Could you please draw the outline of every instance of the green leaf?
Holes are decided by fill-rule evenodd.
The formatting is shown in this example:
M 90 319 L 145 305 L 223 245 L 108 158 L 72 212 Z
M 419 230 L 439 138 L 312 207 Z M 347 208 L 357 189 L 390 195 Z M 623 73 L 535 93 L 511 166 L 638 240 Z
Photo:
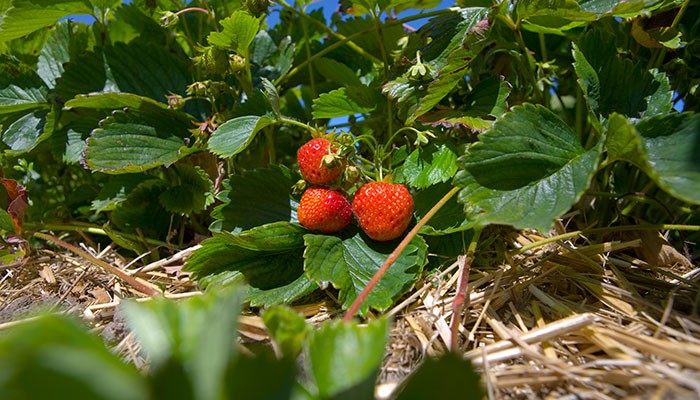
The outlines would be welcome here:
M 0 115 L 48 107 L 47 101 L 48 89 L 41 79 L 33 72 L 14 76 L 5 72 L 0 72 Z
M 646 98 L 647 103 L 647 107 L 643 114 L 646 117 L 661 115 L 665 115 L 671 112 L 673 108 L 673 91 L 671 88 L 669 80 L 666 74 L 655 69 L 649 71 L 655 81 L 658 82 L 658 88 L 651 95 Z
M 415 109 L 406 122 L 406 124 L 411 124 L 419 117 L 431 110 L 445 97 L 453 90 L 469 71 L 472 60 L 487 46 L 490 41 L 487 34 L 480 30 L 475 30 L 467 36 L 463 45 L 450 53 L 447 59 L 447 65 L 440 70 L 438 78 L 429 84 L 426 95 L 420 98 L 418 107 Z
M 273 81 L 286 74 L 291 68 L 293 63 L 295 47 L 289 36 L 283 36 L 277 45 L 265 30 L 259 31 L 250 47 L 250 58 L 252 65 L 253 77 L 263 77 Z
M 187 262 L 185 270 L 193 272 L 193 278 L 199 280 L 201 286 L 224 286 L 236 282 L 244 283 L 244 298 L 251 301 L 252 305 L 270 305 L 290 302 L 313 291 L 317 286 L 304 275 L 302 261 L 304 228 L 287 222 L 280 222 L 260 226 L 238 234 L 222 233 L 204 241 L 201 248 L 194 252 Z
M 454 196 L 444 205 L 437 212 L 420 231 L 421 234 L 436 235 L 442 235 L 464 230 L 469 229 L 471 226 L 466 219 L 463 206 L 458 203 L 456 195 Z M 426 188 L 415 193 L 413 197 L 414 201 L 414 212 L 419 220 L 423 218 L 441 198 L 448 193 L 453 187 L 450 183 L 441 183 Z
M 212 216 L 215 220 L 210 229 L 215 232 L 222 231 L 229 231 L 235 233 L 261 225 L 279 221 L 298 222 L 296 211 L 298 207 L 298 201 L 292 197 L 292 187 L 296 181 L 289 170 L 283 167 L 272 167 L 272 168 L 249 171 L 239 175 L 234 175 L 224 182 L 224 190 L 217 195 L 222 204 L 213 209 Z
M 185 164 L 179 164 L 174 167 L 174 173 L 170 175 L 173 181 L 164 192 L 160 194 L 159 199 L 162 205 L 169 211 L 174 213 L 189 214 L 199 212 L 204 210 L 215 201 L 213 196 L 214 188 L 213 183 L 205 171 L 199 167 Z
M 347 310 L 391 252 L 396 247 L 397 241 L 380 243 L 376 242 L 367 243 L 359 232 L 345 239 L 335 236 L 311 234 L 304 235 L 306 246 L 304 267 L 309 277 L 323 286 L 329 282 L 340 291 L 339 300 Z M 360 314 L 365 314 L 371 307 L 379 311 L 385 310 L 416 281 L 427 261 L 427 246 L 421 237 L 415 237 L 369 295 L 360 310 Z
M 228 365 L 236 355 L 237 319 L 240 308 L 238 292 L 230 290 L 211 292 L 179 302 L 163 299 L 157 299 L 146 303 L 126 302 L 121 306 L 127 321 L 151 361 L 149 373 L 153 376 L 156 391 L 163 395 L 168 389 L 156 384 L 162 379 L 169 379 L 174 386 L 179 387 L 185 383 L 177 381 L 177 376 L 167 376 L 173 369 L 182 371 L 193 396 L 184 396 L 199 399 L 212 399 L 221 398 L 225 392 L 225 378 Z
M 183 113 L 178 113 L 168 109 L 167 105 L 150 98 L 130 93 L 106 92 L 108 93 L 95 93 L 79 95 L 64 104 L 64 109 L 69 110 L 80 108 L 110 110 L 121 109 L 125 108 L 141 110 L 145 112 L 163 114 L 163 117 L 172 118 L 177 114 L 179 120 L 187 123 L 188 117 Z
M 225 399 L 291 399 L 298 375 L 295 360 L 287 358 L 279 360 L 268 354 L 257 354 L 253 357 L 237 357 L 234 363 L 230 366 L 225 381 L 228 390 Z
M 186 88 L 191 82 L 191 61 L 183 54 L 151 42 L 144 38 L 133 40 L 127 44 L 119 43 L 89 52 L 85 52 L 74 58 L 65 66 L 65 70 L 56 84 L 56 91 L 62 99 L 69 99 L 76 95 L 94 92 L 127 92 L 153 99 L 162 103 L 167 103 L 167 96 L 174 94 L 185 95 Z
M 15 223 L 13 218 L 8 212 L 1 208 L 0 209 L 0 233 L 3 237 L 7 234 L 13 234 L 17 233 Z
M 581 88 L 590 108 L 595 112 L 599 109 L 601 97 L 601 83 L 597 73 L 593 67 L 588 61 L 583 53 L 575 43 L 572 43 L 572 52 L 575 63 L 573 65 L 578 77 L 577 81 Z
M 127 92 L 151 98 L 166 103 L 169 95 L 174 94 L 185 95 L 186 86 L 191 83 L 192 65 L 191 60 L 185 55 L 161 45 L 155 44 L 142 39 L 132 41 L 127 44 L 119 43 L 105 48 L 104 55 L 108 77 L 110 73 L 121 92 Z M 133 67 L 138 64 L 138 68 Z
M 527 104 L 515 108 L 503 117 L 498 119 L 491 130 L 481 135 L 481 140 L 468 148 L 467 152 L 459 161 L 462 168 L 454 182 L 463 188 L 459 194 L 459 199 L 464 205 L 469 220 L 478 225 L 499 224 L 511 225 L 517 228 L 533 228 L 545 232 L 551 228 L 554 220 L 569 209 L 580 197 L 587 188 L 597 167 L 599 155 L 599 145 L 587 151 L 580 144 L 575 133 L 553 113 L 544 107 Z
M 569 30 L 586 25 L 590 22 L 597 20 L 597 15 L 593 12 L 581 10 L 579 6 L 576 2 L 563 0 L 531 0 L 517 3 L 518 19 L 522 20 L 522 27 L 527 30 L 540 33 L 564 35 Z
M 627 118 L 619 114 L 615 113 L 610 116 L 608 123 L 608 132 L 605 142 L 605 146 L 607 153 L 607 157 L 606 162 L 611 162 L 619 160 L 626 160 L 636 164 L 638 167 L 643 168 L 646 164 L 646 155 L 642 147 L 642 139 L 637 133 L 633 125 L 628 122 Z
M 418 148 L 411 153 L 400 168 L 399 173 L 401 178 L 400 181 L 415 188 L 423 189 L 432 185 L 450 180 L 457 171 L 457 167 L 456 163 L 457 157 L 456 151 L 453 146 L 444 143 L 440 144 L 430 143 L 429 145 Z
M 370 89 L 360 86 L 361 87 L 341 88 L 337 89 L 330 92 L 321 94 L 313 103 L 313 116 L 318 119 L 325 118 L 331 118 L 352 115 L 360 113 L 368 113 L 372 111 L 376 108 L 376 102 L 373 101 L 373 97 Z
M 166 236 L 170 227 L 171 221 L 170 215 L 160 203 L 158 200 L 161 194 L 166 190 L 166 186 L 162 181 L 154 179 L 150 179 L 142 182 L 135 187 L 127 196 L 126 200 L 118 204 L 112 213 L 112 222 L 123 231 L 133 232 L 138 228 L 143 236 L 162 238 Z
M 230 48 L 240 55 L 245 55 L 259 29 L 260 21 L 247 13 L 243 11 L 236 11 L 230 16 L 220 22 L 221 26 L 223 27 L 223 31 L 210 33 L 207 39 L 210 44 L 222 47 Z
M 466 8 L 454 9 L 433 18 L 419 29 L 415 34 L 410 36 L 408 45 L 404 53 L 409 58 L 415 57 L 416 52 L 420 50 L 422 60 L 429 63 L 433 70 L 440 70 L 449 63 L 448 58 L 456 49 L 461 48 L 467 37 L 478 23 L 487 19 L 489 7 L 468 7 Z
M 118 92 L 119 89 L 112 75 L 107 71 L 105 58 L 102 50 L 97 48 L 92 51 L 86 51 L 71 57 L 70 63 L 62 64 L 62 75 L 55 80 L 55 92 L 58 97 L 64 101 L 70 99 L 79 94 L 106 92 Z
M 208 143 L 209 150 L 218 155 L 224 158 L 229 158 L 239 153 L 248 147 L 258 132 L 264 128 L 274 123 L 274 120 L 267 116 L 242 116 L 227 121 L 218 127 L 211 136 Z
M 478 84 L 466 98 L 464 102 L 466 106 L 464 110 L 455 110 L 450 108 L 440 109 L 428 112 L 423 115 L 418 119 L 420 123 L 433 126 L 444 126 L 448 128 L 463 127 L 475 132 L 481 132 L 489 128 L 493 122 L 489 117 L 498 117 L 504 113 L 508 105 L 506 101 L 511 91 L 511 85 L 501 79 L 495 78 L 488 78 Z
M 700 140 L 700 115 L 684 113 L 659 116 L 643 120 L 633 126 L 623 117 L 615 114 L 611 116 L 607 144 L 609 161 L 620 160 L 628 161 L 641 169 L 661 188 L 675 197 L 692 204 L 700 204 L 700 193 L 697 189 L 700 185 L 700 152 L 696 151 Z
M 614 38 L 611 34 L 598 30 L 589 32 L 582 38 L 578 46 L 573 44 L 574 67 L 578 76 L 579 82 L 589 106 L 596 116 L 607 117 L 610 113 L 615 112 L 628 116 L 635 117 L 640 116 L 647 106 L 647 98 L 655 93 L 660 85 L 660 78 L 655 78 L 639 63 L 634 63 L 629 59 L 623 59 L 618 56 Z
M 317 389 L 318 397 L 322 399 L 337 399 L 341 398 L 356 399 L 370 399 L 374 397 L 374 388 L 383 357 L 388 329 L 388 324 L 386 319 L 371 320 L 366 326 L 361 326 L 356 322 L 345 323 L 341 321 L 333 321 L 324 324 L 310 336 L 306 350 L 310 367 L 310 372 Z
M 111 175 L 92 202 L 91 209 L 97 212 L 108 211 L 113 211 L 121 203 L 127 199 L 127 195 L 142 182 L 157 178 L 143 174 L 122 174 L 120 175 Z
M 88 145 L 85 151 L 85 161 L 87 166 L 94 171 L 116 174 L 120 173 L 141 172 L 158 166 L 171 164 L 191 153 L 192 149 L 188 148 L 183 138 L 189 136 L 188 125 L 184 124 L 177 112 L 156 114 L 138 110 L 127 109 L 113 112 L 112 115 L 101 121 L 101 127 L 94 130 L 88 140 Z M 163 118 L 168 114 L 170 118 Z
M 77 27 L 85 25 L 74 25 L 67 21 L 61 21 L 51 31 L 50 35 L 40 52 L 37 65 L 37 72 L 48 87 L 55 87 L 56 81 L 64 72 L 64 64 L 67 64 L 71 59 L 71 47 L 73 47 L 73 53 L 77 53 L 79 47 L 83 49 L 82 44 L 87 44 L 87 36 L 86 31 L 80 31 Z
M 288 358 L 295 359 L 300 354 L 304 342 L 310 330 L 305 318 L 288 307 L 284 306 L 275 306 L 264 311 L 262 317 L 266 327 L 276 347 L 283 356 Z
M 47 110 L 44 110 L 26 114 L 14 122 L 6 129 L 2 136 L 3 143 L 10 147 L 10 153 L 14 155 L 22 154 L 30 151 L 36 147 L 39 143 L 47 138 L 50 133 L 50 129 L 45 135 L 44 131 L 49 113 Z
M 479 376 L 469 361 L 465 360 L 451 352 L 448 352 L 439 358 L 427 358 L 412 375 L 408 377 L 407 382 L 400 394 L 395 398 L 399 400 L 420 400 L 434 396 L 436 386 L 440 388 L 440 396 L 444 398 L 458 398 L 468 400 L 481 400 L 484 396 Z
M 580 0 L 579 4 L 582 10 L 593 12 L 599 16 L 606 15 L 611 15 L 623 18 L 631 18 L 646 14 L 668 3 L 667 2 L 654 0 L 638 1 L 610 0 Z
M 343 86 L 361 86 L 362 84 L 356 73 L 345 64 L 330 58 L 321 57 L 315 61 L 314 66 L 324 78 L 337 84 Z
M 85 1 L 77 0 L 14 0 L 11 7 L 4 16 L 0 30 L 0 42 L 19 38 L 40 29 L 52 24 L 64 17 L 75 14 L 92 14 L 92 9 Z
M 34 320 L 21 324 L 6 331 L 0 338 L 0 397 L 6 399 L 15 399 L 64 398 L 90 400 L 146 399 L 150 398 L 146 382 L 133 365 L 124 363 L 119 357 L 106 348 L 102 340 L 97 336 L 88 332 L 86 327 L 79 323 L 62 315 L 44 315 Z M 43 384 L 36 384 L 37 377 L 42 377 Z

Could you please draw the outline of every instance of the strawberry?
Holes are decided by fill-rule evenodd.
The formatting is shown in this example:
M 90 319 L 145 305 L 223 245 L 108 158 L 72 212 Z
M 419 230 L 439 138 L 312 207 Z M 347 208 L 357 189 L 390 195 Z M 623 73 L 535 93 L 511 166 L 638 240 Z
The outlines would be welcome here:
M 315 138 L 306 143 L 298 150 L 297 159 L 302 177 L 309 183 L 315 185 L 323 185 L 331 183 L 339 177 L 342 173 L 346 164 L 344 157 L 338 154 L 338 145 L 325 138 Z
M 413 208 L 413 200 L 408 190 L 402 185 L 383 182 L 372 182 L 362 186 L 355 194 L 352 204 L 353 211 L 363 231 L 371 238 L 378 241 L 388 241 L 401 236 L 408 226 L 412 218 Z
M 305 191 L 301 198 L 298 209 L 298 218 L 300 223 L 309 230 L 316 230 L 325 233 L 335 233 L 347 227 L 352 222 L 352 209 L 348 201 L 343 194 L 338 191 L 323 187 L 311 187 Z

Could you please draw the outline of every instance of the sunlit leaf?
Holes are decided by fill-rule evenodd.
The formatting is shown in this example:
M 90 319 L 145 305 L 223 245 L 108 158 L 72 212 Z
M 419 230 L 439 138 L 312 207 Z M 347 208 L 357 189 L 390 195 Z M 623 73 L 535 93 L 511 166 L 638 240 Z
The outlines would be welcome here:
M 697 189 L 700 185 L 700 154 L 697 150 L 697 146 L 700 141 L 700 115 L 686 114 L 678 114 L 662 115 L 640 121 L 635 125 L 631 125 L 625 118 L 616 114 L 611 117 L 607 144 L 609 160 L 625 160 L 639 167 L 663 189 L 675 197 L 690 203 L 700 204 L 700 193 Z
M 287 222 L 280 222 L 260 226 L 238 234 L 220 233 L 202 243 L 202 248 L 194 252 L 187 262 L 185 270 L 193 272 L 193 276 L 204 286 L 225 286 L 235 283 L 244 283 L 244 298 L 254 305 L 270 305 L 290 302 L 313 291 L 317 286 L 304 274 L 302 257 L 304 244 L 303 237 L 306 230 L 298 225 L 291 224 Z
M 417 188 L 424 188 L 439 183 L 446 182 L 452 178 L 458 169 L 456 163 L 457 157 L 456 150 L 451 146 L 444 144 L 437 145 L 432 143 L 427 146 L 419 147 L 409 155 L 400 169 L 400 181 Z
M 235 11 L 232 15 L 221 21 L 220 23 L 223 28 L 222 32 L 212 32 L 207 38 L 209 43 L 221 47 L 227 47 L 232 49 L 241 55 L 245 55 L 248 49 L 259 29 L 259 20 L 244 11 Z
M 429 84 L 425 96 L 420 98 L 418 107 L 413 111 L 407 121 L 409 124 L 413 122 L 418 118 L 432 109 L 446 96 L 453 90 L 469 71 L 470 65 L 472 61 L 489 43 L 488 32 L 484 29 L 469 30 L 471 32 L 466 36 L 464 45 L 456 49 L 450 53 L 447 58 L 447 64 L 444 68 L 440 69 L 438 78 Z
M 169 114 L 157 114 L 147 113 L 142 110 L 119 110 L 101 122 L 101 127 L 94 130 L 88 140 L 88 145 L 85 151 L 85 163 L 92 170 L 108 173 L 118 173 L 141 172 L 162 165 L 169 165 L 189 154 L 192 150 L 187 147 L 184 138 L 189 135 L 188 129 L 190 126 L 184 123 L 174 111 L 169 118 L 158 118 Z
M 576 2 L 563 0 L 529 0 L 517 3 L 518 18 L 522 20 L 522 25 L 524 29 L 534 32 L 563 35 L 566 31 L 583 26 L 599 18 L 595 13 L 582 10 Z
M 495 122 L 493 128 L 480 136 L 481 141 L 471 145 L 459 162 L 462 169 L 457 175 L 455 183 L 463 188 L 458 197 L 464 205 L 469 220 L 479 225 L 496 224 L 512 225 L 518 228 L 533 228 L 545 232 L 551 228 L 555 219 L 568 210 L 580 197 L 588 186 L 597 166 L 599 154 L 598 146 L 588 150 L 582 147 L 573 131 L 553 113 L 544 107 L 526 104 L 517 107 Z
M 8 73 L 0 72 L 0 114 L 10 113 L 48 107 L 47 101 L 48 88 L 41 80 L 37 74 L 30 73 L 14 76 Z
M 347 88 L 343 87 L 320 95 L 314 102 L 312 108 L 314 118 L 332 118 L 370 112 L 375 109 L 376 103 L 372 91 L 364 87 L 355 87 Z
M 342 238 L 335 236 L 310 234 L 304 235 L 306 246 L 304 267 L 310 278 L 324 286 L 329 282 L 340 290 L 339 299 L 344 308 L 348 308 L 396 246 L 396 241 L 380 243 L 366 239 L 359 232 L 347 238 Z M 360 310 L 363 315 L 370 307 L 380 311 L 387 309 L 397 297 L 410 288 L 426 263 L 427 247 L 425 243 L 420 237 L 415 237 L 369 295 Z
M 274 122 L 270 117 L 264 116 L 242 116 L 230 120 L 219 126 L 209 139 L 208 148 L 214 153 L 224 158 L 228 158 L 239 153 L 249 146 L 257 133 Z
M 416 52 L 420 50 L 423 61 L 429 63 L 434 70 L 441 70 L 448 62 L 448 56 L 456 50 L 461 47 L 466 38 L 480 22 L 485 21 L 489 9 L 485 7 L 468 7 L 464 8 L 454 9 L 433 18 L 419 29 L 415 35 L 411 35 L 405 54 L 411 58 L 415 57 Z
M 11 124 L 2 135 L 2 142 L 8 146 L 13 154 L 20 154 L 28 152 L 35 148 L 41 141 L 45 140 L 48 136 L 44 131 L 49 113 L 47 110 L 44 110 L 26 114 Z
M 52 24 L 64 17 L 76 14 L 91 14 L 93 10 L 85 1 L 77 0 L 14 0 L 11 7 L 4 16 L 0 29 L 0 42 L 16 39 Z

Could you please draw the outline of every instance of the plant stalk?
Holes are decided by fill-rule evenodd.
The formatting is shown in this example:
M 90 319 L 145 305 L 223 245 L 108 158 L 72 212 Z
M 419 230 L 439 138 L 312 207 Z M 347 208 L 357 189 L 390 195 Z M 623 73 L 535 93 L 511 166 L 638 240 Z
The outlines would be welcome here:
M 158 288 L 141 281 L 135 277 L 129 275 L 124 271 L 111 265 L 76 247 L 53 236 L 39 232 L 35 232 L 34 236 L 38 238 L 46 240 L 65 248 L 79 255 L 94 264 L 104 269 L 110 273 L 117 276 L 138 290 L 147 295 L 152 297 L 159 296 L 163 294 Z
M 467 299 L 466 294 L 467 293 L 470 268 L 478 243 L 483 227 L 474 228 L 474 234 L 469 245 L 466 256 L 460 256 L 460 264 L 461 268 L 459 281 L 457 291 L 452 303 L 451 334 L 451 349 L 455 354 L 459 351 L 458 331 L 459 321 Z
M 411 230 L 388 257 L 382 266 L 378 270 L 352 304 L 343 319 L 344 322 L 350 322 L 353 318 L 364 302 L 369 294 L 387 271 L 417 234 L 420 229 L 434 216 L 437 211 L 445 205 L 447 201 L 457 193 L 461 189 L 458 187 L 454 187 L 438 201 L 420 221 Z

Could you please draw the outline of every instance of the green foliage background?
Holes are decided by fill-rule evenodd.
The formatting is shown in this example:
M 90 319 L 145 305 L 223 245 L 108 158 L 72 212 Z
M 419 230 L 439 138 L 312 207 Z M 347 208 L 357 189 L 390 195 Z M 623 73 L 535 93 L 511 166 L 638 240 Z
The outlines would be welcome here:
M 635 223 L 700 224 L 700 118 L 697 114 L 700 78 L 700 7 L 696 2 L 676 0 L 644 1 L 458 1 L 452 8 L 433 10 L 434 0 L 348 0 L 327 20 L 320 10 L 308 11 L 309 4 L 247 0 L 174 1 L 138 0 L 126 5 L 117 0 L 0 0 L 0 98 L 1 164 L 4 176 L 25 186 L 30 197 L 23 229 L 88 230 L 101 233 L 127 250 L 140 253 L 158 246 L 162 252 L 185 246 L 201 235 L 208 237 L 186 266 L 207 289 L 241 285 L 239 296 L 255 307 L 292 302 L 321 288 L 334 288 L 343 307 L 348 307 L 397 243 L 375 243 L 354 227 L 335 235 L 320 235 L 297 224 L 296 151 L 309 137 L 334 129 L 345 132 L 353 150 L 350 159 L 364 181 L 390 174 L 415 194 L 417 222 L 453 187 L 461 188 L 458 197 L 447 202 L 416 236 L 360 311 L 386 310 L 419 279 L 424 269 L 436 267 L 464 251 L 474 230 L 493 224 L 550 231 L 556 219 L 575 208 L 586 227 Z M 196 398 L 215 398 L 227 390 L 216 385 L 186 343 L 151 350 L 156 365 L 150 384 L 114 365 L 135 392 L 167 375 L 193 372 L 190 390 Z M 304 389 L 310 398 L 331 398 L 371 376 L 371 371 L 348 382 L 312 366 L 315 381 Z M 359 333 L 339 324 L 315 332 L 308 343 L 310 362 L 326 363 L 313 344 Z M 6 186 L 0 226 L 8 238 L 18 233 L 18 206 Z M 92 26 L 60 19 L 75 13 L 94 16 Z M 14 260 L 17 249 L 8 244 L 1 251 L 2 260 Z M 53 329 L 76 329 L 71 323 L 48 320 Z M 266 11 L 272 10 L 281 22 L 270 27 Z M 406 28 L 419 19 L 428 21 L 417 30 Z M 345 188 L 351 196 L 359 184 L 349 181 Z M 149 317 L 144 310 L 133 312 L 136 319 Z M 290 366 L 278 365 L 280 375 Z M 223 366 L 215 374 L 229 374 Z

